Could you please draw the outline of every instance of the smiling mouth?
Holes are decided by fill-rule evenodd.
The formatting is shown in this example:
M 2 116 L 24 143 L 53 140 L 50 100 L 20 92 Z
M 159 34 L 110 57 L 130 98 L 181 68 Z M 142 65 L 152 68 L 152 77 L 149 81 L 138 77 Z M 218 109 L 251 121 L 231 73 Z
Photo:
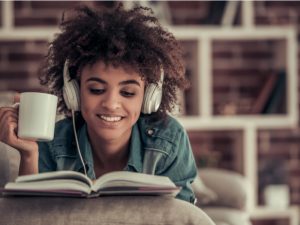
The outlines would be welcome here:
M 120 116 L 116 116 L 102 115 L 97 115 L 98 117 L 99 118 L 104 121 L 109 122 L 118 122 L 122 120 L 124 118 Z

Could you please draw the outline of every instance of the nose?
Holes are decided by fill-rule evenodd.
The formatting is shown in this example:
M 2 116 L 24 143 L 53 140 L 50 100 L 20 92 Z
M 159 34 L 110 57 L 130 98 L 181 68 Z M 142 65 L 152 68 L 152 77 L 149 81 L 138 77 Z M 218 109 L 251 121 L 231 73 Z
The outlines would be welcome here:
M 106 109 L 112 111 L 117 109 L 120 108 L 121 104 L 120 99 L 118 93 L 116 93 L 112 91 L 108 91 L 105 95 L 101 103 L 101 106 Z

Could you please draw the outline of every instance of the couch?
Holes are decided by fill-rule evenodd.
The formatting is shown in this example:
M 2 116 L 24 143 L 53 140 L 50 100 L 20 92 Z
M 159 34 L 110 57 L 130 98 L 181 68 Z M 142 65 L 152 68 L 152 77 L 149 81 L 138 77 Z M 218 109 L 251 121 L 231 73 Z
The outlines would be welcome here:
M 246 178 L 237 172 L 222 169 L 210 168 L 203 168 L 198 170 L 198 176 L 192 185 L 198 200 L 196 204 L 201 209 L 218 225 L 251 225 L 249 214 L 246 207 L 250 192 L 251 192 L 251 186 Z
M 182 224 L 199 225 L 214 225 L 211 219 L 199 208 L 187 202 L 170 197 L 152 196 L 112 196 L 89 199 L 60 197 L 6 197 L 0 196 L 0 225 L 33 225 L 45 225 L 49 224 L 64 225 L 70 225 L 74 224 L 79 225 L 94 225 L 98 224 L 111 225 L 147 224 L 160 225 L 178 225 Z M 13 181 L 16 177 L 18 172 L 19 158 L 19 154 L 16 150 L 1 142 L 0 143 L 0 187 L 2 187 L 9 181 Z
M 248 184 L 244 177 L 234 172 L 224 170 L 207 168 L 198 170 L 199 175 L 192 186 L 198 200 L 195 206 L 189 203 L 176 199 L 167 197 L 145 196 L 114 196 L 91 199 L 49 197 L 0 197 L 0 224 L 12 225 L 16 224 L 54 224 L 60 225 L 71 224 L 105 224 L 109 225 L 132 224 L 163 224 L 174 225 L 178 224 L 217 225 L 250 225 L 249 215 L 246 211 L 246 205 L 249 188 Z M 4 187 L 7 181 L 13 181 L 17 176 L 20 157 L 17 151 L 4 143 L 0 142 L 0 187 Z

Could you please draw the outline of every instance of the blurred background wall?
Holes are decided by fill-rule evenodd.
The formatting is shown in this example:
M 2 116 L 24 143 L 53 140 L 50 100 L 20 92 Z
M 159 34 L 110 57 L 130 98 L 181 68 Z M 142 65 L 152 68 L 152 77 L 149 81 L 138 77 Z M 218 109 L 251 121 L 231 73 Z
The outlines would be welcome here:
M 288 106 L 289 98 L 287 80 L 289 75 L 287 58 L 289 54 L 287 41 L 283 38 L 250 39 L 237 37 L 236 41 L 220 38 L 211 42 L 211 55 L 206 56 L 211 58 L 211 88 L 212 92 L 211 103 L 211 116 L 224 116 L 235 117 L 246 115 L 262 116 L 275 115 L 287 115 L 289 111 Z M 84 3 L 94 7 L 111 7 L 118 2 L 87 1 L 83 2 L 61 1 L 21 1 L 16 2 L 0 2 L 0 93 L 11 91 L 23 92 L 28 91 L 47 91 L 39 85 L 38 70 L 42 60 L 47 51 L 47 44 L 58 30 L 58 25 L 64 11 Z M 189 32 L 193 29 L 198 32 L 209 32 L 210 28 L 224 30 L 224 34 L 230 32 L 225 29 L 242 29 L 247 22 L 247 18 L 240 2 L 231 3 L 224 1 L 168 1 L 166 2 L 144 2 L 139 4 L 150 5 L 159 17 L 162 23 L 171 28 L 182 27 L 174 33 L 182 32 L 184 37 L 180 39 L 184 50 L 187 67 L 187 75 L 192 82 L 191 89 L 182 94 L 181 108 L 179 113 L 181 117 L 195 116 L 202 113 L 199 109 L 199 88 L 196 84 L 201 70 L 200 57 L 199 39 L 186 38 L 185 32 Z M 275 129 L 263 128 L 256 129 L 255 149 L 256 165 L 249 166 L 255 171 L 258 205 L 264 205 L 263 190 L 268 184 L 288 184 L 291 205 L 300 205 L 300 128 L 298 120 L 294 126 L 280 127 Z M 197 165 L 201 167 L 216 167 L 236 171 L 242 174 L 246 173 L 244 164 L 247 159 L 244 145 L 246 129 L 224 129 L 220 126 L 216 129 L 188 129 Z M 251 11 L 253 26 L 263 26 L 281 28 L 290 27 L 296 31 L 296 41 L 299 42 L 300 8 L 300 2 L 294 1 L 254 1 Z M 128 7 L 139 3 L 129 2 L 123 2 Z M 269 224 L 286 224 L 286 220 L 276 222 Z M 298 113 L 299 102 L 292 102 L 296 105 Z M 296 64 L 300 58 L 297 53 Z M 296 71 L 298 77 L 299 71 Z

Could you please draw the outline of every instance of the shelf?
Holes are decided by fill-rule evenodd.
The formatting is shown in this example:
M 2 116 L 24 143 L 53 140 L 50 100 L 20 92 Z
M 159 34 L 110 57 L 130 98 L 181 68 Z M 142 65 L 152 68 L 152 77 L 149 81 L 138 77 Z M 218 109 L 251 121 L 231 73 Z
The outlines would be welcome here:
M 182 39 L 187 40 L 199 39 L 208 38 L 216 40 L 242 40 L 257 39 L 255 40 L 262 39 L 278 39 L 290 37 L 296 37 L 297 33 L 293 26 L 284 26 L 286 27 L 278 26 L 279 27 L 271 26 L 273 27 L 267 26 L 245 27 L 230 27 L 210 26 L 212 27 L 204 26 L 171 26 L 167 28 L 170 31 L 180 40 Z
M 258 207 L 253 211 L 250 214 L 251 219 L 276 219 L 289 218 L 290 220 L 290 225 L 299 225 L 299 207 L 293 206 L 290 207 L 286 209 L 276 209 L 265 207 Z
M 55 28 L 35 27 L 33 28 L 17 28 L 12 30 L 10 29 L 0 29 L 0 39 L 8 39 L 12 41 L 15 40 L 34 40 L 38 39 L 47 40 L 51 40 L 54 36 L 55 33 L 59 32 L 59 30 Z
M 202 130 L 207 129 L 211 130 L 218 129 L 233 130 L 246 128 L 249 126 L 259 128 L 264 128 L 268 129 L 273 128 L 277 129 L 278 128 L 282 128 L 295 127 L 297 123 L 298 119 L 297 118 L 292 118 L 285 116 L 278 116 L 274 115 L 270 116 L 265 116 L 265 117 L 257 115 L 245 116 L 240 115 L 238 116 L 233 116 L 223 116 L 203 117 L 197 116 L 177 117 L 179 121 L 186 129 L 190 130 L 198 129 Z
M 217 129 L 219 130 L 208 130 L 198 131 L 200 130 L 192 131 L 188 131 L 188 135 L 191 143 L 195 159 L 196 164 L 199 168 L 208 167 L 219 168 L 223 169 L 237 172 L 243 175 L 244 171 L 243 167 L 244 163 L 243 151 L 241 151 L 243 148 L 243 130 L 234 130 L 226 131 Z

